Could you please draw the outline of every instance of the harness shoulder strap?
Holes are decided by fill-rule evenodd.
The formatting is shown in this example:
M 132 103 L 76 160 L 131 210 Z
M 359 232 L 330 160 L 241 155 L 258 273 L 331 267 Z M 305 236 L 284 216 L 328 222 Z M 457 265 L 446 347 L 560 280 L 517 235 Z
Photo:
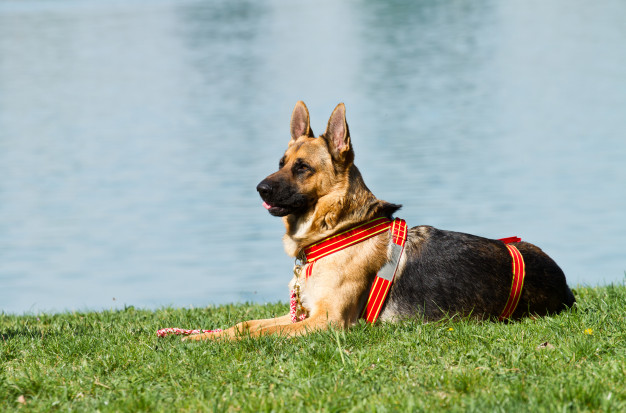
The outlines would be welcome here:
M 404 220 L 396 218 L 391 225 L 391 255 L 390 259 L 381 269 L 376 276 L 373 284 L 370 290 L 369 296 L 361 317 L 370 323 L 374 323 L 377 319 L 387 296 L 396 273 L 404 248 L 407 236 L 407 226 Z

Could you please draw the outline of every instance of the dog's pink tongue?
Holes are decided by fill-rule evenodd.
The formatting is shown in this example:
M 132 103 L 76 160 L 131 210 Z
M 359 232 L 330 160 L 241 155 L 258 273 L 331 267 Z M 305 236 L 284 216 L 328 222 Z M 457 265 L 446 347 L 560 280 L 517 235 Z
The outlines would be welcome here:
M 263 207 L 268 210 L 271 208 L 271 204 L 270 206 L 267 202 L 263 202 Z

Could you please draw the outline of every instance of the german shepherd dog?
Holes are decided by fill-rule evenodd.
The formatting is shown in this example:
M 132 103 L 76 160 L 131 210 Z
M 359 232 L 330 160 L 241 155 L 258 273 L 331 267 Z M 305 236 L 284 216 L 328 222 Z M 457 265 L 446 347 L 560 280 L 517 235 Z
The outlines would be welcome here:
M 390 219 L 401 206 L 377 199 L 365 184 L 354 162 L 354 153 L 345 114 L 345 104 L 339 104 L 333 111 L 324 134 L 316 138 L 311 129 L 308 109 L 300 100 L 293 110 L 290 127 L 291 139 L 279 163 L 279 169 L 258 184 L 257 189 L 270 215 L 282 217 L 286 230 L 283 240 L 285 249 L 290 256 L 297 257 L 305 247 L 375 218 L 384 217 Z M 467 234 L 436 229 L 430 226 L 418 226 L 408 230 L 404 253 L 400 259 L 395 278 L 379 316 L 379 320 L 388 321 L 411 317 L 421 317 L 425 322 L 455 315 L 480 319 L 495 319 L 502 312 L 511 291 L 512 273 L 511 256 L 503 242 Z M 305 320 L 293 322 L 290 315 L 269 319 L 246 321 L 220 332 L 194 335 L 186 338 L 193 340 L 226 338 L 237 339 L 244 333 L 253 336 L 272 334 L 294 336 L 329 327 L 345 328 L 355 324 L 360 316 L 376 274 L 389 259 L 390 232 L 386 231 L 367 240 L 332 254 L 316 262 L 309 277 L 300 287 L 300 300 L 307 313 Z M 559 312 L 574 305 L 575 299 L 559 266 L 539 248 L 525 241 L 514 244 L 524 257 L 526 275 L 519 303 L 510 318 L 519 319 L 525 316 L 541 316 Z M 292 289 L 297 280 L 295 275 L 290 284 Z

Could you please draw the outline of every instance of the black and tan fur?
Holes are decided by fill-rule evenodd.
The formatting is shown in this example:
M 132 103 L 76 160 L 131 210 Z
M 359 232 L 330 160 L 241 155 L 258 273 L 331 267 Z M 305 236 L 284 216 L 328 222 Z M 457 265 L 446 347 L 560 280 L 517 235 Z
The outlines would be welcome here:
M 400 206 L 377 199 L 367 187 L 354 163 L 354 156 L 343 104 L 339 104 L 332 113 L 325 133 L 317 139 L 311 130 L 308 111 L 303 102 L 297 102 L 291 120 L 291 139 L 277 171 L 262 181 L 257 188 L 271 215 L 282 216 L 286 229 L 283 241 L 287 254 L 294 256 L 311 244 L 356 225 L 378 217 L 391 218 Z M 419 226 L 410 229 L 398 272 L 380 316 L 382 321 L 417 316 L 427 321 L 457 314 L 482 319 L 498 318 L 506 303 L 512 286 L 511 257 L 503 242 L 466 234 L 441 230 L 428 226 Z M 302 284 L 302 302 L 310 317 L 294 324 L 289 315 L 271 319 L 246 321 L 220 333 L 199 334 L 188 338 L 194 340 L 240 337 L 242 333 L 253 335 L 271 334 L 296 335 L 333 326 L 344 328 L 353 325 L 359 318 L 375 275 L 388 259 L 389 232 L 387 232 L 326 257 L 315 264 L 311 277 Z M 515 244 L 522 254 L 526 264 L 526 278 L 520 302 L 512 318 L 557 313 L 573 305 L 575 300 L 558 265 L 539 248 L 529 243 L 521 242 Z

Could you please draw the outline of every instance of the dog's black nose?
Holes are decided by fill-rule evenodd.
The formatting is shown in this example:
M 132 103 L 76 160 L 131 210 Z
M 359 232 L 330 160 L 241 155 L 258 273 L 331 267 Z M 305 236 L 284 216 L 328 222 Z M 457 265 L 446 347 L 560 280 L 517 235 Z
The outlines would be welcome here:
M 265 181 L 262 181 L 256 188 L 262 198 L 264 198 L 272 194 L 272 186 Z

